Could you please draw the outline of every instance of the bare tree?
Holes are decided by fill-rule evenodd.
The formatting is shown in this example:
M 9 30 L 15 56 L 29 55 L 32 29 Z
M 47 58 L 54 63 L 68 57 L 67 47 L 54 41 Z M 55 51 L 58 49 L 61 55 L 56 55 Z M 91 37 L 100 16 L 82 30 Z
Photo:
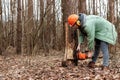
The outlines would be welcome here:
M 33 46 L 33 39 L 32 36 L 33 38 L 32 33 L 33 35 L 32 31 L 32 30 L 34 27 L 33 14 L 33 0 L 28 0 L 28 21 L 27 34 L 27 53 L 32 54 Z
M 44 10 L 44 1 L 42 0 L 40 0 L 40 22 L 44 21 L 43 20 Z
M 21 52 L 21 48 L 22 36 L 22 27 L 21 14 L 21 0 L 18 0 L 18 4 L 17 15 L 17 44 L 16 42 L 17 46 L 16 44 L 17 48 L 16 46 L 17 50 L 17 53 L 20 54 Z
M 74 32 L 76 32 L 68 26 L 67 19 L 70 14 L 75 13 L 77 14 L 78 10 L 77 8 L 78 6 L 77 5 L 79 4 L 76 4 L 76 0 L 62 0 L 62 5 L 63 19 L 63 27 L 65 31 L 64 35 L 65 33 L 65 53 L 63 63 L 63 67 L 65 62 L 66 65 L 66 61 L 69 60 L 73 60 L 73 54 L 75 46 L 74 36 Z
M 51 35 L 52 41 L 52 48 L 55 49 L 56 47 L 56 24 L 55 13 L 56 15 L 55 8 L 55 0 L 53 0 L 53 17 L 52 30 L 52 37 Z
M 114 23 L 114 17 L 115 19 L 114 10 L 114 2 L 116 1 L 112 0 L 108 0 L 108 5 L 109 3 L 108 7 L 109 5 L 108 14 L 108 20 L 113 23 Z
M 97 1 L 96 0 L 93 0 L 93 14 L 96 14 L 96 7 L 94 6 L 98 3 L 94 3 Z
M 78 7 L 80 13 L 84 13 L 85 15 L 87 13 L 86 4 L 86 0 L 79 0 Z M 87 48 L 86 47 L 87 43 L 83 43 L 81 46 L 82 51 L 83 50 Z M 85 40 L 86 41 L 87 41 L 86 37 Z M 80 33 L 80 32 L 79 31 L 79 33 Z
M 117 3 L 119 3 L 118 0 L 114 1 L 116 0 L 108 0 L 109 2 L 108 16 L 108 20 L 114 24 L 115 24 L 118 34 L 118 38 L 117 42 L 114 46 L 110 45 L 109 47 L 112 58 L 112 67 L 117 67 L 117 66 L 119 62 L 120 52 L 119 53 L 120 48 L 119 50 L 120 47 L 119 38 L 120 30 L 119 32 L 120 24 L 120 19 L 118 13 L 119 15 L 118 8 L 120 6 L 117 6 L 118 4 L 115 5 L 115 1 Z M 115 8 L 115 6 L 116 6 L 116 7 Z M 115 16 L 115 14 L 116 14 L 116 15 Z
M 114 11 L 115 7 L 114 9 L 114 0 L 108 0 L 109 5 L 108 6 L 108 13 L 107 17 L 110 22 L 114 24 L 114 20 L 115 22 L 114 17 L 115 19 Z M 115 47 L 110 45 L 109 47 L 110 51 L 110 53 L 115 53 Z
M 28 39 L 28 34 L 27 30 L 29 21 L 28 18 L 28 7 L 27 3 L 28 5 L 28 0 L 22 0 L 22 23 L 23 31 L 23 35 L 22 39 L 23 37 L 22 42 L 22 49 L 23 47 L 22 52 L 23 53 L 27 54 L 28 52 L 27 48 L 28 50 L 28 44 L 27 39 L 28 41 L 27 37 Z
M 39 25 L 40 29 L 43 25 L 42 23 L 45 21 L 43 21 L 44 19 L 44 1 L 42 0 L 40 0 L 40 27 Z M 41 37 L 40 42 L 42 42 L 43 42 L 43 37 L 41 33 L 40 36 L 41 36 L 40 39 Z M 43 43 L 41 43 L 40 46 L 40 47 L 43 46 Z M 43 33 L 43 31 L 40 32 Z
M 86 0 L 79 0 L 78 7 L 80 13 L 86 13 Z
M 1 0 L 0 1 L 0 54 L 2 54 L 2 5 Z
M 14 20 L 13 15 L 14 17 L 13 13 L 14 15 L 14 0 L 10 0 L 10 6 L 11 16 L 11 20 L 10 29 L 11 33 L 11 37 L 10 41 L 11 39 L 10 44 L 11 46 L 15 46 L 14 35 L 15 35 L 14 24 Z

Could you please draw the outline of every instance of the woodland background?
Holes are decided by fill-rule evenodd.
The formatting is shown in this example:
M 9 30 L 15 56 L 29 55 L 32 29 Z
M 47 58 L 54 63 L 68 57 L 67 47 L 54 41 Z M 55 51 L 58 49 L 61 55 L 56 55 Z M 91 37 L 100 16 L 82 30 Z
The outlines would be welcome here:
M 114 47 L 110 47 L 111 53 L 116 54 L 114 53 L 119 53 L 120 43 L 120 35 L 119 37 L 120 32 L 119 27 L 120 29 L 120 0 L 0 0 L 0 53 L 4 52 L 9 46 L 15 47 L 17 55 L 18 54 L 39 54 L 39 53 L 42 49 L 44 55 L 48 55 L 50 50 L 56 50 L 60 51 L 62 50 L 64 54 L 65 42 L 65 23 L 67 23 L 67 16 L 73 13 L 80 14 L 78 13 L 94 14 L 103 17 L 108 20 L 114 24 L 115 24 L 118 34 L 118 38 L 117 43 Z
M 120 78 L 120 24 L 120 0 L 0 0 L 0 55 L 0 68 L 0 80 L 81 80 L 79 79 L 86 80 L 90 80 L 88 79 L 94 80 L 98 79 L 107 80 L 119 80 Z M 74 67 L 70 66 L 66 68 L 61 67 L 61 61 L 65 52 L 66 44 L 66 39 L 65 35 L 66 29 L 65 29 L 67 22 L 67 18 L 71 13 L 80 14 L 78 13 L 93 14 L 98 15 L 108 20 L 114 24 L 118 33 L 118 37 L 117 42 L 115 46 L 109 45 L 110 51 L 110 65 L 111 69 L 108 71 L 102 72 L 99 66 L 94 69 L 90 69 L 85 65 L 89 62 L 87 61 L 79 61 L 79 63 L 78 67 Z M 71 40 L 71 37 L 69 37 L 68 41 L 70 44 Z M 102 60 L 98 61 L 99 64 Z M 84 47 L 86 44 L 82 46 Z M 68 24 L 67 27 L 69 27 Z M 44 56 L 39 56 L 42 55 Z

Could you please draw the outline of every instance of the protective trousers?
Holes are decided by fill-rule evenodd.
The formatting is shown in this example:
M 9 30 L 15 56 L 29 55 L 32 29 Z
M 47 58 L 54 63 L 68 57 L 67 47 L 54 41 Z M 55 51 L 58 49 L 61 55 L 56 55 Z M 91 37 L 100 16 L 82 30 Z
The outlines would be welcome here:
M 109 54 L 108 47 L 108 43 L 100 40 L 99 39 L 95 39 L 95 49 L 92 59 L 93 62 L 96 62 L 98 56 L 100 52 L 100 49 L 102 51 L 103 55 L 103 66 L 108 66 L 109 64 Z

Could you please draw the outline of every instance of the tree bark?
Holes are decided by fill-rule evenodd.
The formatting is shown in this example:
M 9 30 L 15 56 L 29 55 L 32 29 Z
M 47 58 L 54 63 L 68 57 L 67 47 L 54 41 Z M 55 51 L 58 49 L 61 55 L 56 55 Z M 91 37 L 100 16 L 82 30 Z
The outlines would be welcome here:
M 109 2 L 108 7 L 109 5 L 108 14 L 108 20 L 112 23 L 114 24 L 115 19 L 114 21 L 115 17 L 114 12 L 114 0 L 108 0 L 108 4 Z M 115 47 L 111 45 L 109 46 L 110 52 L 111 53 L 113 53 L 114 55 L 115 51 Z
M 69 26 L 67 22 L 67 19 L 69 15 L 75 13 L 76 15 L 78 11 L 77 6 L 78 8 L 78 2 L 76 5 L 76 0 L 62 0 L 62 6 L 63 18 L 62 16 L 63 20 L 63 27 L 65 31 L 64 30 L 65 40 L 64 38 L 65 42 L 64 40 L 65 44 L 65 53 L 63 61 L 64 62 L 68 60 L 73 60 L 74 58 L 73 57 L 73 53 L 75 44 L 74 35 L 74 30 L 71 28 Z
M 42 0 L 40 0 L 40 26 L 38 27 L 42 28 L 44 20 L 44 1 Z M 43 29 L 40 35 L 41 37 L 39 38 L 41 38 L 39 42 L 39 43 L 44 41 L 42 41 L 43 39 Z M 43 43 L 41 43 L 40 46 L 40 48 L 43 48 Z
M 86 4 L 86 0 L 79 0 L 78 9 L 79 7 L 79 13 L 83 13 L 86 14 L 87 13 Z M 86 49 L 86 47 L 87 43 L 85 43 L 81 45 L 81 50 L 85 51 L 83 50 Z M 85 37 L 85 42 L 87 42 L 87 39 Z M 90 5 L 90 4 L 89 3 L 89 5 Z M 80 33 L 80 32 L 79 31 L 79 33 Z
M 56 45 L 56 24 L 55 13 L 56 15 L 55 8 L 55 0 L 53 0 L 53 17 L 52 30 L 52 38 L 51 36 L 52 40 L 52 48 L 55 49 L 56 47 L 55 43 Z
M 17 14 L 18 12 L 17 17 L 17 40 L 16 45 L 17 43 L 17 49 L 16 49 L 18 54 L 21 54 L 21 47 L 22 35 L 22 27 L 21 14 L 21 0 L 18 0 L 18 5 Z
M 3 33 L 2 29 L 3 25 L 2 24 L 2 5 L 1 0 L 0 1 L 0 56 L 2 53 L 2 31 Z
M 114 0 L 108 0 L 109 5 L 108 3 L 109 7 L 108 14 L 108 20 L 112 23 L 114 23 L 114 17 L 115 19 L 114 12 Z
M 80 13 L 87 13 L 86 10 L 86 0 L 79 0 L 78 4 L 78 8 Z
M 14 10 L 13 12 L 13 7 L 14 3 L 13 5 L 13 0 L 10 1 L 10 7 L 11 5 L 10 9 L 11 7 L 10 11 L 11 9 L 11 15 L 12 19 L 10 23 L 12 24 L 10 24 L 11 34 L 11 40 L 10 38 L 11 42 L 10 40 L 10 45 L 14 47 L 15 45 L 14 41 L 15 43 L 14 38 L 14 33 L 15 35 L 14 30 L 14 23 L 13 18 L 13 14 Z
M 95 5 L 98 4 L 94 2 L 97 0 L 93 0 L 93 14 L 96 14 L 96 8 Z
M 32 30 L 34 27 L 33 14 L 33 0 L 28 0 L 28 19 L 29 23 L 28 21 L 27 34 L 27 52 L 28 54 L 32 54 L 33 46 L 33 38 L 31 37 L 33 37 L 32 34 L 33 34 L 32 31 Z

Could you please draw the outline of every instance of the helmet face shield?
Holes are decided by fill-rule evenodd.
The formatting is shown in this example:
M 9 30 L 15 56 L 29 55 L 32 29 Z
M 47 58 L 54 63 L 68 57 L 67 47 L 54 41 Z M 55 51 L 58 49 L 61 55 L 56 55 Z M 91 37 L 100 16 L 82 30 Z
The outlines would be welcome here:
M 74 29 L 78 29 L 78 25 L 76 24 L 75 24 L 71 27 Z
M 70 27 L 72 27 L 76 25 L 76 21 L 73 25 L 69 24 Z

